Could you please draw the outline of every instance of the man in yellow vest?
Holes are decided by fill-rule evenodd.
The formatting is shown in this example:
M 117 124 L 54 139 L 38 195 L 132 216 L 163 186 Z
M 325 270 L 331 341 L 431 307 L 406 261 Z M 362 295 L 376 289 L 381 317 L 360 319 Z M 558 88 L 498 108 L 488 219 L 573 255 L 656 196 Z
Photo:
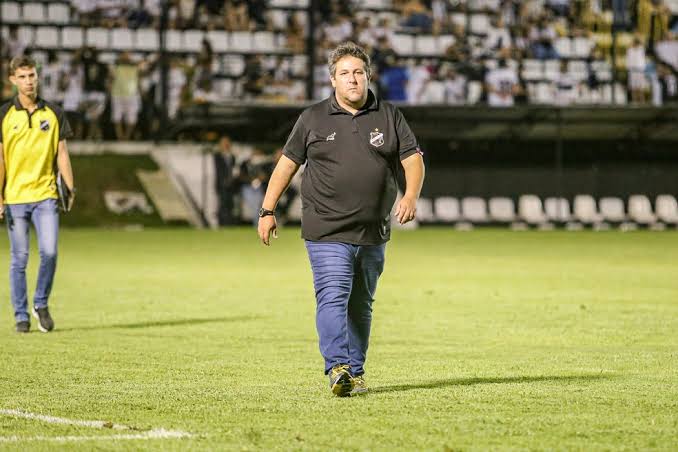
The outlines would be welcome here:
M 71 136 L 71 129 L 61 109 L 38 97 L 38 79 L 35 61 L 28 57 L 20 56 L 12 59 L 9 68 L 9 80 L 16 88 L 18 94 L 9 102 L 0 107 L 0 199 L 0 218 L 6 215 L 11 249 L 10 278 L 11 301 L 13 305 L 17 332 L 26 333 L 30 330 L 25 270 L 27 265 L 29 250 L 29 229 L 31 222 L 35 227 L 40 255 L 40 264 L 34 300 L 33 314 L 41 331 L 48 332 L 54 328 L 54 323 L 48 310 L 48 301 L 56 269 L 58 226 L 58 198 L 56 166 L 68 191 L 74 193 L 73 174 L 65 139 Z M 72 196 L 65 206 L 68 211 L 74 202 Z

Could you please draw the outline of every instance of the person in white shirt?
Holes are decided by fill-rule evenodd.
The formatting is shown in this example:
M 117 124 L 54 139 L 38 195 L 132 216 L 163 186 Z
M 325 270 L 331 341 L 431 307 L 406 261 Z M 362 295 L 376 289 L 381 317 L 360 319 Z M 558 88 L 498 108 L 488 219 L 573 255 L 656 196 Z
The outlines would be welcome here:
M 515 102 L 514 97 L 519 88 L 519 80 L 515 69 L 508 67 L 506 60 L 502 59 L 498 62 L 498 67 L 489 71 L 486 75 L 485 84 L 488 95 L 488 105 L 495 107 L 508 107 L 513 106 Z
M 40 75 L 41 80 L 40 89 L 41 97 L 56 104 L 61 105 L 64 99 L 64 90 L 62 89 L 63 63 L 58 58 L 55 51 L 48 51 L 48 63 L 41 68 Z
M 576 101 L 577 93 L 578 83 L 568 71 L 566 61 L 561 61 L 560 71 L 555 80 L 555 105 L 564 106 L 570 105 Z
M 635 103 L 644 103 L 647 101 L 646 94 L 649 86 L 645 71 L 647 64 L 645 50 L 642 41 L 638 36 L 634 38 L 633 46 L 629 47 L 626 52 L 626 62 L 628 73 L 628 82 L 631 93 L 631 100 Z

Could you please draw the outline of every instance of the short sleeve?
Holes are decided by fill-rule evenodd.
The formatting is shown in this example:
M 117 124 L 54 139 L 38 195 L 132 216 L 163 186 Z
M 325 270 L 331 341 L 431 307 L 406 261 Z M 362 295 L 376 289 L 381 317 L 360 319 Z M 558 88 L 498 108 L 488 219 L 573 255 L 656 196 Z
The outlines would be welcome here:
M 2 130 L 3 128 L 2 126 L 6 116 L 9 109 L 9 103 L 8 103 L 1 106 L 0 107 L 0 143 L 3 143 L 3 134 Z
M 399 145 L 399 159 L 403 160 L 416 153 L 424 154 L 421 151 L 416 139 L 406 120 L 400 111 L 396 107 L 395 112 L 395 124 Z
M 284 155 L 296 163 L 300 165 L 304 164 L 306 160 L 307 150 L 307 130 L 303 120 L 304 115 L 302 114 L 298 119 L 293 128 L 282 151 Z
M 57 113 L 57 116 L 59 124 L 59 141 L 71 138 L 73 135 L 73 133 L 70 125 L 63 110 L 59 109 Z

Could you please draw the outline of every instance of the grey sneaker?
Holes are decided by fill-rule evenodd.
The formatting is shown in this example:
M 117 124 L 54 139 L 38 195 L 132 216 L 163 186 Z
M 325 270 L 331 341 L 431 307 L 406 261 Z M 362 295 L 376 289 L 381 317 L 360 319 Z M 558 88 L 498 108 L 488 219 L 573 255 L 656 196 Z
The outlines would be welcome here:
M 30 322 L 26 321 L 21 321 L 16 323 L 16 332 L 19 333 L 29 333 L 30 329 Z
M 363 375 L 360 375 L 353 378 L 353 383 L 354 387 L 350 394 L 352 396 L 364 395 L 368 393 L 368 389 Z
M 33 315 L 38 321 L 38 326 L 39 330 L 45 333 L 52 331 L 54 328 L 54 322 L 50 315 L 47 307 L 42 308 L 33 308 Z
M 348 397 L 353 389 L 353 380 L 349 371 L 351 366 L 344 364 L 334 366 L 329 373 L 330 386 L 333 394 L 340 397 Z

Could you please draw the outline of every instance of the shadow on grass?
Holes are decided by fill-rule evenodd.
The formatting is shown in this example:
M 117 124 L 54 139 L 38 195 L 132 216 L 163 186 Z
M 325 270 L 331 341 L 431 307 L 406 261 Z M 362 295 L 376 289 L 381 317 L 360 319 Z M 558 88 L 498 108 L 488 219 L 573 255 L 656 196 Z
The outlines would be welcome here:
M 433 389 L 454 386 L 468 386 L 486 384 L 502 384 L 521 383 L 544 382 L 586 382 L 612 378 L 614 375 L 604 374 L 598 374 L 559 376 L 529 376 L 507 377 L 485 377 L 463 378 L 447 379 L 437 380 L 419 383 L 396 385 L 370 388 L 370 393 L 381 393 L 405 391 L 420 389 Z
M 153 321 L 122 324 L 98 325 L 88 325 L 80 327 L 66 328 L 61 329 L 59 328 L 55 329 L 54 332 L 63 332 L 80 331 L 106 329 L 138 329 L 171 326 L 188 326 L 212 323 L 225 323 L 234 322 L 255 320 L 260 318 L 260 316 L 237 316 L 235 317 L 198 318 L 196 319 L 181 319 L 161 321 Z

